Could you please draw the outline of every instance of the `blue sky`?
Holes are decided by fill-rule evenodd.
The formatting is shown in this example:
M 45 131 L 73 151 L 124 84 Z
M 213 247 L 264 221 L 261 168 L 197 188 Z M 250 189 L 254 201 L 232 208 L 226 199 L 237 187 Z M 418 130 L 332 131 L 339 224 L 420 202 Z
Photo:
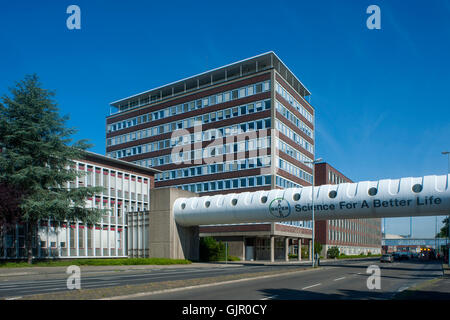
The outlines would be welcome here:
M 38 73 L 45 88 L 55 89 L 61 113 L 70 115 L 69 125 L 79 129 L 75 139 L 88 139 L 95 145 L 91 151 L 105 153 L 105 117 L 109 112 L 109 102 L 245 58 L 273 50 L 311 91 L 311 103 L 316 109 L 316 156 L 321 157 L 355 181 L 447 173 L 447 159 L 440 152 L 450 149 L 450 103 L 448 97 L 450 78 L 450 1 L 350 1 L 222 1 L 104 1 L 64 0 L 30 1 L 2 1 L 0 12 L 0 90 L 2 94 L 25 74 Z M 413 237 L 433 237 L 435 230 L 435 217 L 413 218 Z M 68 30 L 66 26 L 66 7 L 76 3 L 81 9 L 81 30 Z M 373 3 L 381 8 L 381 30 L 368 30 L 366 8 Z M 387 233 L 409 234 L 409 218 L 394 218 L 386 221 Z

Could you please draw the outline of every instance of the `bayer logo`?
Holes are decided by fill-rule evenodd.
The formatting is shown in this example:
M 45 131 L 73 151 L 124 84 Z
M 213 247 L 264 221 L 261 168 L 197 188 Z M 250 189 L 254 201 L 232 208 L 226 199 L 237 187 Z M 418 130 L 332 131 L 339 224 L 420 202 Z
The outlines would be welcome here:
M 270 213 L 274 216 L 278 218 L 284 218 L 289 216 L 291 212 L 290 205 L 288 201 L 283 198 L 276 198 L 270 203 L 269 207 Z

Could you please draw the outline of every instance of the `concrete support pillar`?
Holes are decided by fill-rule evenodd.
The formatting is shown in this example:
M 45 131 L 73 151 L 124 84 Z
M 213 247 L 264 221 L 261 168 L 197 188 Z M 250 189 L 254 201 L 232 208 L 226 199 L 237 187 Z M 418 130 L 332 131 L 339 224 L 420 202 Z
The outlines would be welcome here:
M 313 240 L 309 240 L 308 246 L 309 250 L 309 260 L 312 261 L 313 256 L 312 241 Z
M 275 240 L 274 240 L 275 238 L 272 234 L 270 237 L 270 261 L 273 262 L 275 261 Z
M 285 239 L 285 261 L 289 261 L 289 239 L 287 236 Z
M 187 191 L 173 188 L 163 188 L 161 189 L 152 189 L 150 193 L 149 231 L 149 241 L 147 246 L 150 257 L 161 257 L 175 259 L 189 259 L 195 261 L 199 259 L 199 230 L 198 226 L 192 227 L 184 227 L 176 224 L 173 215 L 173 204 L 177 198 L 184 197 L 194 197 L 199 195 Z
M 302 260 L 302 256 L 301 243 L 302 242 L 301 238 L 298 238 L 298 261 L 301 261 Z

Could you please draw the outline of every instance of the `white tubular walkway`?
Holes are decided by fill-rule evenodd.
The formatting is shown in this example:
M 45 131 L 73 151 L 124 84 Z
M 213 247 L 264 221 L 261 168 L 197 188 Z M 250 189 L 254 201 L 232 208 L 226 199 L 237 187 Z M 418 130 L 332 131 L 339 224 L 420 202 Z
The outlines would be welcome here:
M 368 218 L 421 216 L 434 215 L 448 215 L 450 211 L 450 204 L 449 175 L 438 176 L 410 177 L 398 179 L 388 179 L 376 181 L 366 181 L 355 183 L 346 183 L 335 185 L 324 185 L 314 187 L 314 210 L 316 220 Z M 189 198 L 180 198 L 176 200 L 173 207 L 175 220 L 181 226 L 262 222 L 274 222 L 304 220 L 312 220 L 312 187 L 299 188 L 279 189 L 265 191 L 249 192 Z

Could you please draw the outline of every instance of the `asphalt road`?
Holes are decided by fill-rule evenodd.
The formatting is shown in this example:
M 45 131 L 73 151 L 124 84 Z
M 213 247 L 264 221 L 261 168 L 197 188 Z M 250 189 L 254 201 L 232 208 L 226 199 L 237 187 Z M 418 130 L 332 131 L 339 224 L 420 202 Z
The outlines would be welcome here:
M 387 264 L 381 263 L 377 260 L 361 261 L 356 263 L 346 262 L 334 262 L 323 264 L 320 270 L 313 270 L 272 278 L 262 279 L 210 287 L 178 291 L 177 292 L 149 295 L 137 299 L 193 300 L 300 300 L 353 299 L 392 299 L 396 293 L 405 290 L 409 287 L 434 278 L 442 276 L 441 265 L 435 262 L 414 261 L 404 261 Z M 372 274 L 367 273 L 367 267 L 374 264 L 380 268 L 380 288 L 369 289 L 367 285 L 368 279 Z M 371 278 L 369 283 L 374 283 Z
M 277 270 L 281 272 L 291 269 L 305 268 L 309 266 L 287 265 L 277 266 L 249 265 L 239 266 L 225 265 L 222 267 L 218 266 L 210 267 L 207 266 L 197 267 L 184 266 L 159 268 L 155 266 L 140 270 L 81 272 L 81 289 L 100 288 L 156 282 L 202 278 L 247 273 L 263 272 Z M 0 282 L 0 298 L 15 297 L 21 297 L 29 295 L 45 293 L 54 293 L 68 291 L 67 286 L 68 275 L 66 274 L 65 269 L 55 273 L 30 276 L 19 276 L 11 278 L 5 277 L 1 277 Z
M 101 271 L 83 272 L 81 276 L 81 289 L 110 287 L 177 280 L 194 279 L 219 276 L 272 271 L 278 272 L 280 276 L 262 279 L 243 281 L 231 284 L 221 285 L 215 285 L 203 288 L 184 290 L 170 293 L 156 294 L 140 297 L 139 299 L 225 300 L 298 299 L 391 299 L 394 294 L 422 281 L 431 279 L 442 275 L 440 264 L 433 262 L 407 261 L 397 262 L 390 264 L 382 264 L 376 259 L 362 261 L 334 261 L 323 263 L 319 269 L 310 270 L 284 275 L 286 271 L 307 269 L 310 265 L 280 265 L 206 266 L 199 267 L 191 266 L 159 268 L 155 266 L 139 270 Z M 0 277 L 0 298 L 21 297 L 33 294 L 67 292 L 67 276 L 64 271 L 35 276 Z M 368 290 L 367 280 L 370 275 L 366 273 L 368 265 L 376 265 L 380 267 L 381 275 L 381 289 Z

